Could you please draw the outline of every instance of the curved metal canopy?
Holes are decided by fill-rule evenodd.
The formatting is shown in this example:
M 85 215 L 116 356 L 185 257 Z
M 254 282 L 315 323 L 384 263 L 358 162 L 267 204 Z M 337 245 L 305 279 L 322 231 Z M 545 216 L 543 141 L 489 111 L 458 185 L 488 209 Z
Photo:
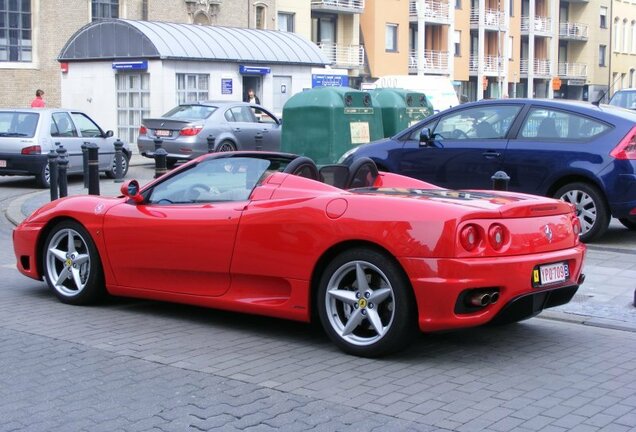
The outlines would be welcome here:
M 308 65 L 326 65 L 330 63 L 314 43 L 294 33 L 278 31 L 160 22 L 113 19 L 93 22 L 78 30 L 69 40 L 60 53 L 58 61 L 73 61 L 107 59 L 163 59 L 213 61 Z

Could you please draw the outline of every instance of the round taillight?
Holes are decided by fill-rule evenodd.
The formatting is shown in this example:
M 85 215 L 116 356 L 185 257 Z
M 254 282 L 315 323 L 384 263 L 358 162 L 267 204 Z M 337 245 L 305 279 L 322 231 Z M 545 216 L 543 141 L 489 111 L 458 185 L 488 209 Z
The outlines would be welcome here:
M 575 216 L 575 217 L 572 218 L 572 221 L 573 231 L 575 235 L 580 235 L 581 231 L 581 224 L 579 218 Z
M 143 125 L 142 124 L 139 128 L 139 135 L 146 135 L 147 133 L 147 128 Z
M 505 231 L 503 226 L 498 224 L 493 224 L 489 229 L 489 240 L 491 245 L 495 250 L 499 250 L 504 244 L 506 240 L 506 236 Z
M 480 236 L 478 228 L 474 225 L 467 225 L 461 230 L 460 235 L 460 241 L 462 245 L 467 251 L 471 251 L 475 249 L 478 245 L 480 241 Z

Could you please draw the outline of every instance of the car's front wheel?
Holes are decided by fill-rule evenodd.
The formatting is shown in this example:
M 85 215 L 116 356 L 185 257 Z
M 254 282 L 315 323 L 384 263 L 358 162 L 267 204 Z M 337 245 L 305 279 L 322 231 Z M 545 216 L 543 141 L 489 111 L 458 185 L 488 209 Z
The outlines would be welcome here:
M 93 303 L 101 298 L 105 292 L 103 271 L 98 253 L 91 236 L 82 225 L 73 221 L 63 221 L 55 226 L 47 236 L 42 253 L 43 271 L 47 283 L 61 302 L 70 304 L 81 305 Z
M 391 353 L 404 348 L 411 340 L 416 329 L 416 309 L 411 286 L 403 272 L 393 258 L 375 250 L 364 248 L 356 248 L 341 253 L 326 267 L 320 282 L 317 299 L 317 307 L 321 323 L 327 334 L 337 346 L 347 353 L 368 357 L 375 357 Z
M 129 167 L 130 156 L 128 154 L 124 153 L 122 155 L 122 178 L 125 177 L 128 171 Z M 108 171 L 106 171 L 106 176 L 111 179 L 117 178 L 116 177 L 116 159 L 114 156 L 113 161 L 113 163 L 112 170 Z
M 598 188 L 592 185 L 585 183 L 578 182 L 568 184 L 562 187 L 555 193 L 554 197 L 573 204 L 576 208 L 576 212 L 581 224 L 581 230 L 580 239 L 584 242 L 588 242 L 596 239 L 602 236 L 608 228 L 610 215 L 602 194 Z

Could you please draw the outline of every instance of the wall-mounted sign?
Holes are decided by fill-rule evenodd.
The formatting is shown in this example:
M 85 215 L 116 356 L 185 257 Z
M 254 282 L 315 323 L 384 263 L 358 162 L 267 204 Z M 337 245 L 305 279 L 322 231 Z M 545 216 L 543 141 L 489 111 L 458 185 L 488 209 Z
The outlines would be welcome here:
M 221 93 L 225 95 L 226 94 L 231 95 L 233 92 L 233 80 L 230 78 L 222 78 L 221 81 Z
M 69 67 L 69 63 L 67 62 L 61 62 L 60 65 L 60 69 L 62 73 L 68 73 Z
M 271 68 L 267 67 L 259 67 L 253 66 L 239 65 L 239 72 L 242 74 L 246 74 L 265 75 L 271 73 Z
M 138 61 L 120 61 L 112 62 L 112 69 L 119 70 L 147 70 L 148 66 L 148 60 L 140 60 Z
M 319 86 L 328 87 L 349 87 L 349 77 L 345 75 L 314 74 L 312 74 L 312 87 L 321 87 Z

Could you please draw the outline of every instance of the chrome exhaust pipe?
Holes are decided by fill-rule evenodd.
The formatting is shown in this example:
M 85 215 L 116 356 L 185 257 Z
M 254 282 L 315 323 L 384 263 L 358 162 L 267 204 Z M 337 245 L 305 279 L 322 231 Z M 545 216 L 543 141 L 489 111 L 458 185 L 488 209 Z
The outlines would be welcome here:
M 490 295 L 490 304 L 496 304 L 499 299 L 500 295 L 498 291 L 493 291 Z
M 473 295 L 469 297 L 469 302 L 471 306 L 478 307 L 484 307 L 490 304 L 491 302 L 491 295 L 488 293 L 481 292 L 479 293 L 473 294 Z

